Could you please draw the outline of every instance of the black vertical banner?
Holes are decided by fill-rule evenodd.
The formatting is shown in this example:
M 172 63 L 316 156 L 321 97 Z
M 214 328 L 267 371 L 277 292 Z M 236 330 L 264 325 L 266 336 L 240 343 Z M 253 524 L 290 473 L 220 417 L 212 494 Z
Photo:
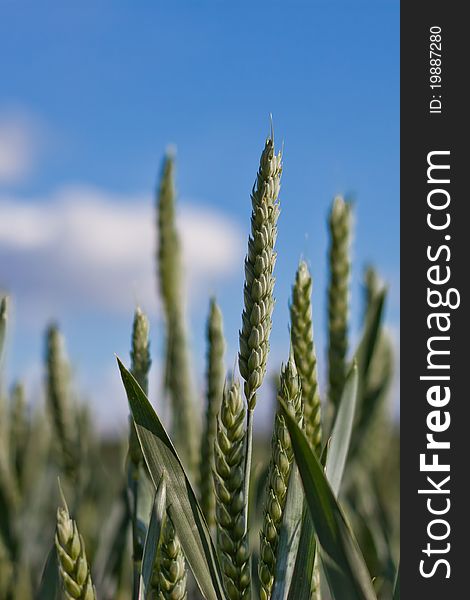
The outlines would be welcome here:
M 468 295 L 470 273 L 470 193 L 466 179 L 470 172 L 468 101 L 468 24 L 464 16 L 464 3 L 431 1 L 401 3 L 401 441 L 401 596 L 406 600 L 468 597 L 470 526 L 470 322 Z

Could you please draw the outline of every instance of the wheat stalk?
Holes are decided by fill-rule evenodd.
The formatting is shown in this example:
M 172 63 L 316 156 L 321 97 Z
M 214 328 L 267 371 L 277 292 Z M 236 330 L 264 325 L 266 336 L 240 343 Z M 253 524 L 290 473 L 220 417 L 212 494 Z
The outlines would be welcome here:
M 249 598 L 251 579 L 247 534 L 245 526 L 244 465 L 245 441 L 246 436 L 244 427 L 245 411 L 238 382 L 233 381 L 224 387 L 222 403 L 217 425 L 217 434 L 214 446 L 215 463 L 214 482 L 216 497 L 217 546 L 220 557 L 226 591 L 230 600 L 240 600 Z
M 260 535 L 260 556 L 258 570 L 261 585 L 260 596 L 261 600 L 269 600 L 274 584 L 279 537 L 286 500 L 289 480 L 293 459 L 293 452 L 286 424 L 282 412 L 278 409 L 275 418 L 272 441 L 272 449 L 265 503 L 263 525 Z M 282 369 L 277 397 L 285 403 L 295 416 L 300 424 L 302 420 L 302 404 L 301 381 L 297 371 L 292 353 L 288 362 Z
M 351 229 L 351 205 L 339 196 L 334 199 L 329 219 L 330 241 L 329 255 L 330 277 L 328 295 L 328 324 L 329 346 L 328 350 L 329 366 L 329 398 L 333 409 L 336 410 L 342 393 L 346 374 L 346 357 L 348 346 L 348 317 L 350 262 L 349 250 Z
M 208 350 L 207 355 L 206 396 L 207 400 L 205 425 L 201 442 L 201 455 L 199 477 L 200 486 L 201 506 L 208 525 L 212 527 L 215 523 L 215 499 L 212 475 L 214 464 L 214 444 L 217 428 L 217 415 L 220 409 L 223 391 L 225 374 L 224 359 L 225 342 L 223 331 L 222 312 L 213 298 L 210 304 L 210 309 L 207 327 Z
M 151 583 L 153 592 L 152 595 L 160 600 L 185 600 L 187 597 L 187 575 L 186 564 L 182 549 L 169 514 L 167 513 L 162 533 L 162 537 L 160 546 L 157 552 L 158 560 L 153 570 Z
M 158 263 L 160 288 L 167 325 L 165 383 L 172 401 L 173 433 L 174 442 L 185 462 L 193 470 L 197 459 L 197 445 L 198 441 L 197 422 L 193 404 L 190 371 L 182 302 L 181 268 L 181 259 L 180 244 L 176 227 L 175 216 L 174 157 L 169 153 L 164 161 L 158 196 L 158 230 L 159 234 L 158 251 Z
M 73 414 L 68 391 L 69 370 L 64 355 L 64 342 L 59 330 L 56 325 L 50 325 L 46 334 L 46 377 L 47 399 L 61 453 L 61 459 L 66 473 L 72 478 L 76 478 L 78 468 L 77 463 L 76 440 L 73 427 Z
M 63 497 L 63 506 L 58 508 L 57 513 L 57 523 L 55 539 L 55 543 L 59 566 L 59 571 L 66 600 L 78 599 L 81 600 L 96 600 L 96 596 L 91 577 L 90 568 L 87 561 L 85 550 L 85 545 L 82 537 L 79 532 L 75 521 L 70 518 L 68 507 Z
M 282 169 L 281 153 L 275 153 L 273 132 L 266 141 L 261 155 L 259 168 L 251 196 L 252 209 L 251 218 L 251 233 L 248 240 L 248 247 L 245 262 L 244 304 L 242 316 L 242 327 L 239 333 L 239 370 L 244 382 L 244 392 L 247 403 L 246 443 L 244 464 L 243 483 L 244 504 L 242 520 L 244 524 L 244 535 L 248 530 L 248 502 L 251 473 L 252 442 L 253 436 L 253 414 L 256 403 L 256 393 L 263 381 L 265 375 L 269 350 L 269 341 L 272 325 L 272 314 L 274 306 L 274 270 L 276 255 L 274 250 L 277 234 L 277 221 L 279 213 L 279 204 L 278 199 Z
M 305 430 L 308 438 L 317 455 L 321 456 L 322 444 L 321 407 L 317 373 L 317 361 L 314 343 L 313 332 L 311 296 L 312 292 L 312 279 L 305 261 L 301 261 L 298 268 L 294 285 L 292 289 L 292 301 L 290 306 L 291 326 L 291 339 L 295 362 L 301 380 L 302 390 L 302 398 Z

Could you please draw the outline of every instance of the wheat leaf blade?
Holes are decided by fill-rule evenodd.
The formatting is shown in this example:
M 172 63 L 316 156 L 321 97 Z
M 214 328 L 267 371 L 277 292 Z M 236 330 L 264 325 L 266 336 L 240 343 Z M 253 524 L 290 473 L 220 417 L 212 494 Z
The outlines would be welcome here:
M 151 579 L 154 566 L 157 556 L 157 551 L 160 544 L 161 534 L 165 525 L 166 513 L 166 487 L 165 474 L 163 474 L 156 491 L 143 551 L 139 593 L 139 600 L 146 600 L 149 596 Z
M 347 459 L 353 427 L 357 399 L 358 383 L 358 370 L 355 362 L 352 368 L 346 379 L 331 437 L 326 464 L 326 475 L 332 490 L 336 497 L 338 496 Z
M 60 585 L 57 557 L 55 546 L 53 545 L 50 550 L 47 557 L 41 577 L 41 580 L 35 596 L 34 595 L 35 600 L 55 600 L 58 596 Z
M 157 486 L 164 470 L 167 474 L 167 504 L 172 507 L 171 516 L 180 539 L 185 556 L 192 570 L 197 583 L 205 598 L 209 600 L 225 600 L 223 589 L 221 574 L 214 546 L 206 523 L 192 487 L 174 447 L 154 410 L 135 379 L 118 358 L 118 363 L 144 457 L 155 486 Z
M 355 355 L 357 361 L 359 374 L 363 382 L 366 379 L 374 352 L 377 344 L 381 324 L 382 320 L 386 295 L 386 290 L 382 290 L 371 302 L 362 336 Z
M 395 600 L 400 600 L 400 564 L 397 569 L 397 571 L 394 585 L 394 589 L 392 599 Z
M 290 481 L 294 456 L 290 439 L 281 408 L 276 412 L 272 440 L 272 449 L 265 501 L 263 525 L 260 534 L 260 558 L 258 568 L 259 577 L 261 585 L 261 600 L 270 600 L 275 579 L 281 530 L 284 524 L 284 513 Z M 278 393 L 278 399 L 280 403 L 284 402 L 300 424 L 302 420 L 301 384 L 292 352 L 289 360 L 281 371 Z
M 375 389 L 370 390 L 369 386 L 371 367 L 374 357 L 380 348 L 380 337 L 386 297 L 386 290 L 381 290 L 370 301 L 361 338 L 355 354 L 358 370 L 358 398 L 357 415 L 353 435 L 351 455 L 355 455 L 359 449 L 364 438 L 382 397 L 389 383 L 391 372 L 381 381 Z
M 314 590 L 312 589 L 314 568 L 317 554 L 317 547 L 314 528 L 309 511 L 304 501 L 304 510 L 302 519 L 300 536 L 297 555 L 288 591 L 288 600 L 297 600 L 300 598 L 311 598 Z
M 307 439 L 286 405 L 281 401 L 283 412 L 292 442 L 295 458 L 302 480 L 307 503 L 322 550 L 321 555 L 323 565 L 333 597 L 354 600 L 376 600 L 370 577 L 362 555 L 331 488 L 328 482 L 318 459 L 310 447 Z
M 302 520 L 303 508 L 303 494 L 302 485 L 297 467 L 294 463 L 292 468 L 292 472 L 290 476 L 286 502 L 282 524 L 280 531 L 273 591 L 271 596 L 272 600 L 285 600 L 288 596 L 289 591 L 292 585 L 296 565 L 300 550 L 300 541 L 302 536 L 303 518 Z M 306 577 L 305 573 L 308 568 L 306 557 L 302 552 L 303 573 L 302 578 Z

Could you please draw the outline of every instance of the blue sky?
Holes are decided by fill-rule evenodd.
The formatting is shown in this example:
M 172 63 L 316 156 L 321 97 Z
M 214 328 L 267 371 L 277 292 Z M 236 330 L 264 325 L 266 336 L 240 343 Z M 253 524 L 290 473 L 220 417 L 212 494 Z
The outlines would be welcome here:
M 364 263 L 373 261 L 390 287 L 387 319 L 390 327 L 397 332 L 399 319 L 399 2 L 338 2 L 178 2 L 3 2 L 0 21 L 0 54 L 3 58 L 0 91 L 0 286 L 11 293 L 16 308 L 7 367 L 11 378 L 26 373 L 32 395 L 37 395 L 44 323 L 57 317 L 66 334 L 79 385 L 92 400 L 103 421 L 120 387 L 115 375 L 114 352 L 127 357 L 132 308 L 137 300 L 151 313 L 156 366 L 161 349 L 161 323 L 153 292 L 156 288 L 152 270 L 152 198 L 165 146 L 177 145 L 180 222 L 187 241 L 186 260 L 192 305 L 191 334 L 199 383 L 204 362 L 204 321 L 209 294 L 216 293 L 224 312 L 228 342 L 227 364 L 233 364 L 242 304 L 243 260 L 250 217 L 249 195 L 272 112 L 277 143 L 285 145 L 279 228 L 276 298 L 277 302 L 272 339 L 272 367 L 286 356 L 289 290 L 300 255 L 309 261 L 314 278 L 315 323 L 321 363 L 325 343 L 327 210 L 335 193 L 349 194 L 355 198 L 354 268 L 352 287 L 352 328 L 355 333 L 361 305 L 360 280 Z

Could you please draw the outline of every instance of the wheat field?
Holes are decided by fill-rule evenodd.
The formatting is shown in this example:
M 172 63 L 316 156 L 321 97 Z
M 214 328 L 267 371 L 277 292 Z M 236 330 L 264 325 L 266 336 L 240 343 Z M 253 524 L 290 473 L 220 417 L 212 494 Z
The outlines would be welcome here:
M 227 370 L 223 315 L 216 298 L 208 298 L 206 369 L 203 411 L 190 372 L 194 359 L 189 351 L 180 236 L 176 225 L 175 156 L 165 155 L 156 197 L 156 276 L 164 320 L 164 373 L 159 392 L 169 410 L 165 416 L 155 413 L 156 399 L 149 396 L 152 356 L 148 316 L 138 307 L 130 320 L 130 355 L 117 360 L 116 378 L 121 378 L 129 402 L 129 434 L 122 439 L 101 438 L 91 406 L 77 401 L 63 335 L 57 324 L 50 324 L 45 332 L 44 373 L 45 406 L 31 405 L 20 382 L 10 383 L 3 367 L 0 374 L 0 600 L 92 599 L 105 600 L 139 599 L 278 600 L 390 600 L 399 598 L 399 483 L 398 428 L 392 417 L 389 400 L 394 364 L 391 340 L 383 321 L 387 290 L 374 267 L 365 268 L 362 326 L 359 342 L 354 347 L 350 336 L 352 204 L 340 196 L 333 199 L 327 221 L 330 247 L 322 249 L 329 266 L 328 290 L 314 291 L 308 262 L 301 259 L 292 280 L 289 316 L 290 345 L 284 350 L 285 361 L 276 377 L 270 379 L 270 337 L 275 306 L 276 239 L 281 223 L 283 155 L 276 151 L 272 132 L 263 146 L 252 192 L 247 191 L 246 206 L 251 215 L 244 270 L 237 365 Z M 313 325 L 316 293 L 328 293 L 327 365 L 317 351 Z M 262 387 L 273 391 L 272 435 L 268 439 L 253 434 Z M 9 349 L 3 347 L 13 298 L 2 298 L 0 308 L 0 358 Z M 319 370 L 328 373 L 326 390 L 319 385 Z

